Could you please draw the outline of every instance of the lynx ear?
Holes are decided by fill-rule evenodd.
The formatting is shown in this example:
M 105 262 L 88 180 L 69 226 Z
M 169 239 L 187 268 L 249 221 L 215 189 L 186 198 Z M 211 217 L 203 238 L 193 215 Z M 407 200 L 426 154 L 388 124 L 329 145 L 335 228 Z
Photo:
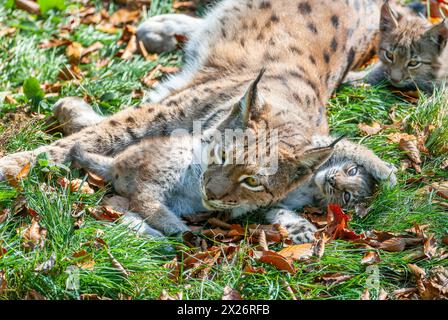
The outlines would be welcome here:
M 263 102 L 261 97 L 258 92 L 257 87 L 265 71 L 265 68 L 262 68 L 259 73 L 256 79 L 252 82 L 242 98 L 235 104 L 232 110 L 232 115 L 238 116 L 241 120 L 244 127 L 249 123 L 251 113 L 261 111 L 263 106 Z
M 397 28 L 398 26 L 398 18 L 392 10 L 389 4 L 389 0 L 386 0 L 382 6 L 381 8 L 380 27 L 380 31 L 384 33 L 390 32 Z
M 445 47 L 447 43 L 448 37 L 448 28 L 446 20 L 444 19 L 443 21 L 427 30 L 424 35 L 425 38 L 428 39 L 437 46 L 439 53 L 443 52 L 442 51 Z

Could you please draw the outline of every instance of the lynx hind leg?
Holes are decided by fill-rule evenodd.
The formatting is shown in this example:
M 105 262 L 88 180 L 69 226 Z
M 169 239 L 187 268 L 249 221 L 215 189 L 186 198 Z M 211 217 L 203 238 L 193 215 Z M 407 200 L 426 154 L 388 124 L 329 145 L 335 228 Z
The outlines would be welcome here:
M 96 113 L 90 105 L 80 98 L 76 97 L 68 97 L 58 100 L 53 109 L 54 114 L 57 119 L 61 125 L 63 131 L 65 135 L 69 135 L 73 133 L 78 132 L 83 129 L 89 126 L 94 125 L 102 121 L 104 117 Z
M 168 208 L 164 204 L 157 200 L 158 188 L 145 187 L 141 190 L 138 193 L 131 197 L 130 208 L 132 212 L 138 213 L 143 220 L 152 228 L 156 229 L 166 235 L 178 235 L 190 229 L 185 225 L 186 224 Z
M 161 53 L 167 51 L 175 50 L 177 46 L 177 42 L 176 35 L 184 36 L 184 37 L 189 38 L 194 31 L 200 28 L 203 20 L 201 18 L 197 18 L 182 14 L 166 14 L 157 16 L 148 19 L 139 26 L 137 30 L 137 39 L 142 42 L 145 48 L 148 52 Z
M 314 234 L 317 230 L 316 227 L 307 220 L 296 213 L 288 209 L 280 208 L 274 208 L 267 212 L 266 217 L 267 221 L 271 223 L 275 223 L 280 225 L 288 231 L 289 237 L 293 242 L 297 244 L 313 242 L 315 238 Z

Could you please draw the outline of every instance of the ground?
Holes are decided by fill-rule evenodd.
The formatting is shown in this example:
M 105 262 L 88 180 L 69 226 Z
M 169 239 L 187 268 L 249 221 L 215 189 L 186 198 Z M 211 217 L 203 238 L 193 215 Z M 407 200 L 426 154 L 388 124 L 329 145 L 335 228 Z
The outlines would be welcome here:
M 182 247 L 177 238 L 167 241 L 145 239 L 115 223 L 96 219 L 84 213 L 81 225 L 77 227 L 79 208 L 96 207 L 106 193 L 112 193 L 109 186 L 99 188 L 91 195 L 61 186 L 61 177 L 86 179 L 85 173 L 62 166 L 50 166 L 42 159 L 24 178 L 0 184 L 0 299 L 46 298 L 51 299 L 105 298 L 120 299 L 158 299 L 164 290 L 172 295 L 182 292 L 184 299 L 220 299 L 226 286 L 234 288 L 246 299 L 291 299 L 293 294 L 297 299 L 359 299 L 365 291 L 372 272 L 377 272 L 380 283 L 370 291 L 371 300 L 377 298 L 381 287 L 394 299 L 393 292 L 398 289 L 417 286 L 408 263 L 413 263 L 427 271 L 438 265 L 448 265 L 447 254 L 416 258 L 409 254 L 414 251 L 390 252 L 378 250 L 381 261 L 372 267 L 360 262 L 365 253 L 372 250 L 341 239 L 327 243 L 323 258 L 294 263 L 298 271 L 294 275 L 258 261 L 249 255 L 249 246 L 243 239 L 230 259 L 213 265 L 206 277 L 190 277 L 186 271 L 174 280 L 166 264 L 173 259 Z M 123 25 L 110 26 L 104 23 L 77 23 L 73 13 L 84 6 L 78 1 L 66 1 L 67 6 L 62 10 L 52 9 L 38 16 L 11 7 L 12 1 L 0 0 L 0 156 L 22 150 L 28 150 L 55 140 L 61 136 L 50 122 L 51 107 L 60 97 L 79 96 L 89 101 L 99 113 L 108 114 L 138 104 L 143 91 L 165 72 L 171 72 L 182 65 L 182 50 L 157 56 L 134 54 L 127 61 L 121 56 L 129 40 L 129 35 L 123 36 Z M 426 186 L 448 180 L 446 166 L 448 147 L 448 90 L 440 90 L 432 96 L 421 95 L 419 102 L 399 95 L 384 87 L 343 86 L 335 94 L 327 108 L 331 131 L 336 134 L 342 134 L 371 148 L 385 160 L 398 167 L 398 184 L 394 188 L 383 185 L 369 205 L 370 212 L 363 218 L 354 216 L 348 225 L 357 233 L 380 230 L 404 233 L 415 224 L 427 226 L 425 233 L 434 235 L 439 250 L 443 253 L 448 227 L 448 216 L 446 194 Z M 391 133 L 405 133 L 416 135 L 428 151 L 422 154 L 421 174 L 413 168 L 402 167 L 408 155 L 398 148 L 398 141 L 391 141 Z M 84 49 L 98 42 L 103 46 L 82 58 L 68 52 L 67 45 L 48 46 L 48 41 L 57 37 L 80 43 Z M 170 0 L 152 0 L 131 23 L 136 25 L 146 17 L 175 10 Z M 103 21 L 120 7 L 112 2 L 91 1 L 97 14 L 103 9 Z M 39 243 L 25 235 L 34 217 L 40 217 L 34 231 L 42 237 L 42 227 L 46 229 L 46 240 Z M 358 125 L 377 123 L 384 129 L 368 136 Z M 318 281 L 319 277 L 335 273 L 348 276 L 346 281 Z M 265 273 L 248 273 L 244 266 L 248 261 L 265 269 Z M 77 79 L 62 80 L 61 71 L 69 68 L 79 75 Z M 255 214 L 238 223 L 244 226 L 258 220 Z M 171 68 L 160 69 L 146 77 L 158 65 Z M 72 287 L 69 282 L 74 279 L 80 281 Z M 276 252 L 282 245 L 274 245 Z

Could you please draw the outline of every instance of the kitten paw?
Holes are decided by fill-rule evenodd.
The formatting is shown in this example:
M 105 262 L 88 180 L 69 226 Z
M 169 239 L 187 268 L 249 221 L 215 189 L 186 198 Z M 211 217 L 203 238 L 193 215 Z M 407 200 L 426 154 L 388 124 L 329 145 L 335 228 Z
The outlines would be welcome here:
M 314 233 L 317 231 L 316 227 L 307 221 L 302 221 L 294 223 L 288 224 L 284 226 L 288 232 L 289 236 L 290 239 L 296 244 L 309 243 L 314 241 L 315 239 Z

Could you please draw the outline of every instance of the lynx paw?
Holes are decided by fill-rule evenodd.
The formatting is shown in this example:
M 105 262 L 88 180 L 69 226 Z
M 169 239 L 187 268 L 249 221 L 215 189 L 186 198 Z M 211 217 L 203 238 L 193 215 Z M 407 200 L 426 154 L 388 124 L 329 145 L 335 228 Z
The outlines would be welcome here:
M 175 50 L 177 46 L 177 42 L 176 35 L 182 35 L 188 37 L 197 28 L 201 21 L 201 19 L 181 14 L 167 14 L 163 15 L 152 17 L 147 20 L 140 25 L 136 33 L 138 40 L 142 42 L 148 52 L 160 53 L 162 52 Z
M 34 157 L 32 152 L 28 151 L 24 151 L 6 156 L 0 159 L 0 181 L 6 181 L 8 177 L 16 177 L 22 170 L 26 166 L 31 162 L 32 162 Z
M 63 132 L 67 135 L 77 132 L 81 130 L 86 127 L 99 123 L 103 118 L 94 111 L 90 105 L 80 98 L 76 97 L 66 97 L 58 100 L 53 109 L 54 115 L 58 120 L 61 125 Z

